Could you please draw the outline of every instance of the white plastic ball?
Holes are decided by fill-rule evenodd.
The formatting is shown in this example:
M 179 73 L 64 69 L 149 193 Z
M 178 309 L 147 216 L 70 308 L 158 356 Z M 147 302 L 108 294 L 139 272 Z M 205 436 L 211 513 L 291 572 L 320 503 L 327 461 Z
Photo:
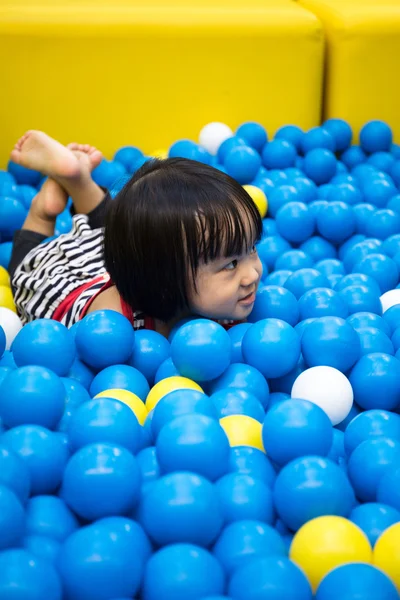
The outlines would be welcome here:
M 298 376 L 293 385 L 291 393 L 291 397 L 310 401 L 323 409 L 330 419 L 333 425 L 340 423 L 348 416 L 353 404 L 353 390 L 349 381 L 343 373 L 333 367 L 325 366 L 317 366 L 306 370 Z
M 395 305 L 400 304 L 400 289 L 393 289 L 384 293 L 380 298 L 383 313 L 387 311 L 390 308 Z
M 4 307 L 0 307 L 0 325 L 3 329 L 6 337 L 6 350 L 10 350 L 12 344 L 15 338 L 22 327 L 22 323 L 16 313 L 9 309 Z
M 229 126 L 223 123 L 217 122 L 211 122 L 204 126 L 201 130 L 199 136 L 199 141 L 200 145 L 204 147 L 211 155 L 216 155 L 221 144 L 227 139 L 233 136 L 233 132 Z

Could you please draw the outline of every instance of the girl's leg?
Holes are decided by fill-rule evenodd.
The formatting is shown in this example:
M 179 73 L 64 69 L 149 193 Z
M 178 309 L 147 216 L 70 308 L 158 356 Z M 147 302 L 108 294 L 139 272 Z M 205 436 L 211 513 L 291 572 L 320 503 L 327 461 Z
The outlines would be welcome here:
M 56 218 L 65 208 L 68 198 L 66 191 L 61 187 L 59 183 L 52 179 L 48 178 L 37 195 L 33 199 L 30 209 L 21 230 L 26 230 L 40 234 L 47 237 L 54 235 Z
M 80 214 L 88 214 L 98 207 L 104 197 L 104 191 L 91 179 L 91 171 L 102 161 L 102 153 L 95 148 L 88 145 L 71 144 L 67 148 L 42 132 L 33 130 L 27 132 L 17 143 L 11 154 L 11 159 L 18 164 L 39 171 L 57 182 L 73 200 L 75 211 Z

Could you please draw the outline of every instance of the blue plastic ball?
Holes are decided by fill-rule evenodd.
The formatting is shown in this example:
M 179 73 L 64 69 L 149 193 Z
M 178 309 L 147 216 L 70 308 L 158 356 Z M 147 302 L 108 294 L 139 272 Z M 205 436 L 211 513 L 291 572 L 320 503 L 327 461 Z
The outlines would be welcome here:
M 377 493 L 377 502 L 386 504 L 400 512 L 400 468 L 398 466 L 393 467 L 386 472 L 379 483 Z
M 15 548 L 6 550 L 0 553 L 0 597 L 6 600 L 13 600 L 19 598 L 26 600 L 62 600 L 62 591 L 60 579 L 55 569 L 50 562 L 37 557 L 29 551 Z
M 313 268 L 305 268 L 294 272 L 287 280 L 284 287 L 290 291 L 299 300 L 306 292 L 311 291 L 316 288 L 321 288 L 328 287 L 329 283 L 326 277 L 317 270 Z
M 205 478 L 190 472 L 176 472 L 164 476 L 151 483 L 143 489 L 138 514 L 139 520 L 148 535 L 157 545 L 161 546 L 183 542 L 192 543 L 207 547 L 214 542 L 222 528 L 223 520 L 216 487 Z
M 224 141 L 220 146 L 217 153 L 217 159 L 220 164 L 223 164 L 228 153 L 234 148 L 241 146 L 247 146 L 246 140 L 237 136 L 232 136 Z
M 293 272 L 292 270 L 284 269 L 279 269 L 268 275 L 264 280 L 263 278 L 263 283 L 267 286 L 275 285 L 273 286 L 283 287 L 286 282 L 288 278 Z M 297 254 L 301 254 L 301 255 L 306 256 L 305 254 L 300 251 L 292 251 Z M 294 257 L 297 259 L 299 256 Z M 302 257 L 300 256 L 300 261 Z M 291 251 L 289 251 L 286 255 Z
M 349 369 L 354 365 L 359 358 L 361 350 L 359 337 L 351 325 L 341 318 L 328 316 L 317 319 L 306 327 L 303 333 L 301 340 L 302 355 L 308 367 L 311 367 L 323 365 L 333 367 L 345 373 Z
M 213 393 L 224 390 L 240 390 L 245 391 L 255 396 L 261 403 L 264 408 L 268 406 L 269 392 L 269 388 L 268 383 L 263 375 L 255 368 L 247 364 L 238 364 L 232 363 L 221 376 L 210 384 L 210 391 Z
M 348 461 L 348 475 L 356 495 L 359 500 L 363 502 L 376 502 L 377 490 L 380 482 L 382 478 L 390 469 L 397 468 L 400 463 L 400 441 L 382 437 L 373 439 L 369 439 L 363 442 L 354 449 Z
M 296 298 L 293 293 L 284 287 L 272 286 L 262 286 L 257 293 L 253 309 L 248 318 L 249 322 L 254 323 L 262 319 L 269 318 L 275 318 L 283 320 L 293 326 L 297 324 L 299 317 L 299 311 Z
M 328 258 L 330 259 L 325 259 L 318 261 L 315 265 L 315 269 L 316 269 L 323 274 L 328 277 L 332 275 L 336 275 L 345 276 L 345 270 L 343 264 L 340 260 L 336 259 Z
M 311 237 L 314 232 L 315 224 L 315 220 L 313 215 L 309 210 L 306 204 L 299 202 L 288 202 L 277 211 L 276 216 L 277 231 L 282 237 L 290 242 L 300 243 Z
M 286 269 L 290 271 L 294 271 L 298 270 L 302 268 L 310 268 L 313 266 L 313 262 L 312 258 L 303 251 L 298 249 L 293 249 L 285 252 L 278 257 L 275 264 L 275 272 L 271 273 L 270 277 L 274 276 L 276 271 L 279 270 Z
M 253 478 L 262 480 L 267 486 L 272 487 L 276 477 L 276 474 L 274 468 L 266 455 L 258 449 L 248 446 L 239 446 L 231 448 L 230 459 L 230 471 L 239 474 L 248 475 Z
M 104 158 L 99 165 L 92 171 L 92 178 L 99 186 L 107 188 L 111 188 L 116 181 L 127 173 L 125 166 L 121 162 L 113 161 L 114 160 L 109 161 Z
M 300 175 L 292 179 L 292 184 L 297 191 L 298 195 L 298 201 L 303 202 L 307 204 L 317 200 L 318 196 L 318 188 L 313 181 L 308 178 L 304 177 L 300 171 Z
M 364 201 L 373 205 L 379 208 L 385 208 L 388 204 L 391 198 L 397 195 L 397 190 L 394 184 L 385 179 L 379 178 L 364 181 L 363 187 Z
M 75 516 L 62 499 L 56 496 L 44 495 L 34 497 L 29 500 L 26 511 L 26 535 L 47 537 L 59 542 L 62 542 L 77 529 L 79 525 Z
M 8 269 L 8 265 L 10 264 L 12 248 L 13 247 L 12 242 L 3 242 L 0 246 L 0 265 L 6 269 Z
M 261 165 L 261 159 L 257 151 L 249 146 L 238 146 L 229 151 L 224 160 L 224 165 L 228 174 L 242 184 L 249 184 L 256 176 Z
M 342 152 L 350 146 L 352 138 L 352 131 L 351 127 L 348 122 L 342 119 L 332 118 L 323 123 L 323 128 L 329 132 L 334 139 L 335 143 L 335 151 Z
M 132 355 L 128 363 L 134 367 L 144 375 L 151 386 L 154 382 L 154 378 L 157 371 L 160 366 L 170 355 L 170 345 L 165 337 L 155 331 L 147 330 L 140 330 L 135 333 L 135 337 Z
M 67 377 L 81 384 L 87 391 L 89 389 L 92 382 L 95 376 L 95 374 L 88 366 L 83 363 L 80 359 L 76 358 L 73 363 L 70 369 Z
M 0 550 L 15 546 L 20 542 L 25 530 L 25 515 L 23 507 L 17 495 L 10 489 L 0 484 Z
M 99 372 L 95 377 L 90 385 L 90 394 L 94 396 L 105 390 L 112 389 L 122 389 L 127 390 L 137 395 L 141 400 L 145 400 L 149 392 L 150 388 L 146 378 L 136 369 L 128 365 L 121 364 L 108 367 Z
M 333 152 L 336 150 L 335 145 L 334 137 L 323 127 L 313 127 L 307 132 L 303 135 L 301 143 L 301 149 L 304 155 L 314 149 L 327 149 Z
M 62 581 L 66 597 L 76 600 L 106 600 L 123 596 L 131 598 L 137 594 L 141 584 L 146 562 L 149 558 L 151 551 L 149 542 L 141 527 L 135 522 L 130 519 L 119 517 L 112 517 L 102 519 L 73 533 L 66 541 L 62 547 L 58 561 L 58 568 Z
M 172 421 L 176 418 L 181 416 L 193 414 L 200 414 L 212 418 L 217 419 L 217 411 L 212 400 L 205 394 L 199 391 L 190 389 L 183 389 L 173 391 L 167 394 L 159 401 L 154 409 L 151 424 L 152 432 L 156 440 L 163 426 Z
M 368 158 L 367 163 L 375 167 L 378 171 L 382 171 L 390 174 L 392 168 L 395 163 L 395 158 L 388 152 L 375 152 Z
M 400 230 L 400 215 L 393 211 L 388 209 L 377 210 L 372 214 L 371 214 L 366 223 L 365 232 L 367 236 L 374 237 L 385 241 L 390 236 L 397 234 Z
M 328 204 L 329 205 L 319 212 L 316 219 L 317 228 L 320 234 L 329 241 L 336 244 L 344 242 L 347 239 L 355 232 L 356 224 L 353 208 L 343 202 L 339 202 L 335 201 Z
M 394 332 L 400 325 L 400 305 L 396 304 L 385 311 L 383 317 L 383 321 L 389 326 L 390 332 Z
M 345 164 L 347 168 L 352 169 L 358 165 L 362 164 L 366 159 L 366 155 L 360 146 L 354 145 L 351 146 L 341 154 L 341 161 Z
M 359 189 L 353 185 L 348 183 L 341 183 L 343 184 L 336 185 L 331 189 L 327 195 L 327 201 L 340 201 L 353 206 L 358 204 L 363 201 L 363 197 Z
M 381 330 L 388 336 L 390 335 L 390 329 L 385 319 L 378 315 L 373 313 L 365 312 L 358 312 L 360 313 L 355 313 L 349 316 L 347 320 L 355 330 L 366 328 L 377 328 Z
M 55 540 L 44 536 L 32 535 L 26 535 L 23 540 L 23 545 L 24 549 L 33 554 L 36 558 L 43 559 L 53 564 L 57 561 L 61 546 L 61 544 Z
M 308 177 L 318 185 L 328 183 L 336 173 L 337 167 L 337 161 L 335 156 L 331 150 L 319 147 L 307 151 L 304 160 L 304 171 Z
M 280 535 L 270 526 L 260 521 L 252 520 L 244 520 L 231 523 L 222 531 L 214 547 L 213 552 L 227 574 L 231 576 L 236 570 L 254 559 L 269 556 L 285 556 L 286 552 L 285 545 Z
M 356 231 L 362 234 L 366 234 L 367 230 L 368 223 L 373 219 L 373 215 L 377 212 L 375 207 L 371 204 L 365 203 L 358 203 L 353 207 L 353 211 L 356 219 Z
M 304 242 L 300 245 L 300 249 L 310 256 L 316 262 L 323 259 L 332 258 L 336 258 L 337 254 L 336 250 L 332 243 L 319 236 L 313 236 L 308 240 Z
M 34 424 L 52 429 L 56 427 L 62 416 L 65 404 L 65 389 L 60 378 L 48 369 L 38 366 L 26 366 L 9 372 L 4 379 L 0 388 L 0 416 L 7 427 L 14 427 L 19 425 Z
M 146 566 L 143 584 L 142 600 L 158 600 L 163 597 L 173 600 L 199 600 L 209 596 L 222 595 L 225 588 L 225 575 L 221 566 L 215 557 L 205 549 L 191 544 L 174 544 L 159 550 L 151 557 Z
M 353 285 L 347 286 L 339 292 L 342 298 L 346 304 L 349 312 L 351 314 L 362 312 L 372 312 L 378 315 L 382 315 L 382 306 L 380 300 L 380 295 L 373 289 L 370 286 L 353 284 Z
M 225 524 L 237 521 L 248 520 L 258 520 L 268 524 L 273 524 L 275 517 L 275 513 L 271 488 L 264 481 L 255 478 L 251 476 L 238 473 L 229 473 L 219 480 L 216 484 L 216 489 Z
M 258 253 L 261 260 L 266 264 L 268 269 L 272 269 L 274 266 L 277 259 L 282 253 L 287 251 L 291 249 L 290 244 L 279 235 L 275 235 L 273 236 L 269 236 L 263 239 L 257 246 Z
M 396 212 L 397 213 L 399 213 L 400 211 L 400 194 L 398 194 L 396 195 L 391 197 L 388 203 L 387 204 L 387 208 Z
M 156 448 L 154 446 L 150 446 L 140 451 L 137 455 L 137 459 L 142 481 L 142 487 L 147 484 L 152 482 L 156 480 L 160 477 L 160 468 L 159 464 L 157 460 L 156 452 Z
M 264 593 L 268 593 L 268 600 L 312 600 L 312 593 L 310 584 L 302 570 L 287 558 L 279 556 L 271 556 L 255 559 L 251 561 L 235 571 L 229 583 L 229 593 L 236 600 L 261 600 L 266 597 Z
M 345 464 L 346 456 L 344 446 L 344 432 L 336 427 L 333 428 L 333 439 L 331 447 L 327 455 L 327 458 L 340 465 Z
M 189 471 L 203 476 L 212 481 L 216 480 L 228 471 L 230 448 L 228 439 L 223 429 L 216 420 L 201 414 L 190 414 L 178 417 L 166 424 L 160 431 L 156 441 L 157 458 L 161 469 L 163 473 L 169 473 L 177 471 Z
M 205 319 L 195 319 L 181 326 L 176 333 L 171 344 L 171 358 L 181 375 L 197 381 L 208 381 L 221 375 L 230 364 L 231 356 L 231 342 L 229 336 L 222 326 L 215 322 Z
M 340 317 L 344 320 L 348 315 L 348 307 L 340 294 L 329 288 L 315 288 L 308 291 L 301 296 L 298 303 L 300 314 L 300 319 L 303 320 L 307 318 L 333 316 Z
M 211 395 L 211 399 L 214 403 L 220 419 L 227 416 L 240 414 L 248 416 L 262 423 L 265 416 L 265 411 L 260 401 L 252 394 L 239 389 L 221 389 L 221 390 Z
M 367 440 L 383 437 L 400 441 L 400 416 L 394 413 L 384 410 L 368 410 L 360 414 L 349 423 L 346 429 L 344 440 L 346 453 L 349 455 L 362 443 Z
M 348 248 L 344 254 L 343 259 L 344 266 L 347 272 L 351 272 L 355 265 L 365 258 L 367 256 L 374 253 L 379 252 L 382 245 L 382 241 L 375 238 L 365 238 L 358 242 L 353 244 Z
M 395 262 L 392 258 L 379 253 L 372 253 L 374 254 L 369 254 L 353 267 L 353 272 L 363 273 L 372 277 L 378 284 L 382 294 L 387 291 L 394 288 L 397 284 L 399 280 L 399 271 Z
M 343 470 L 333 462 L 328 459 L 312 456 L 308 456 L 293 460 L 281 470 L 277 477 L 274 488 L 274 502 L 278 513 L 283 522 L 291 529 L 295 531 L 308 521 L 319 516 L 328 515 L 348 516 L 355 502 L 353 490 Z
M 397 234 L 391 235 L 384 241 L 381 248 L 383 253 L 388 256 L 393 257 L 400 251 L 400 235 L 398 232 Z
M 311 454 L 326 456 L 331 448 L 333 434 L 330 420 L 324 411 L 317 405 L 302 399 L 290 399 L 277 404 L 268 411 L 264 422 L 262 434 L 264 447 L 270 459 L 280 466 L 284 465 L 296 458 Z
M 384 121 L 374 120 L 366 123 L 362 128 L 360 132 L 360 143 L 363 150 L 368 153 L 385 151 L 389 151 L 393 140 L 393 136 L 391 128 Z
M 396 358 L 387 354 L 381 353 L 373 353 L 361 357 L 352 370 L 350 374 L 349 379 L 354 391 L 354 398 L 358 405 L 365 409 L 377 409 L 394 410 L 400 403 L 400 361 Z
M 103 442 L 114 444 L 125 448 L 135 454 L 140 447 L 141 428 L 133 411 L 125 404 L 111 398 L 99 398 L 85 402 L 78 407 L 70 419 L 68 430 L 69 443 L 72 453 L 88 444 Z
M 281 139 L 277 139 L 273 140 L 266 144 L 262 152 L 262 159 L 264 166 L 268 169 L 285 169 L 294 165 L 297 153 L 294 145 L 286 140 Z
M 365 503 L 355 507 L 349 515 L 350 520 L 353 522 L 364 531 L 368 538 L 372 547 L 383 532 L 392 525 L 400 521 L 400 512 L 397 510 L 387 505 L 378 503 Z
M 139 498 L 140 474 L 136 459 L 129 451 L 122 447 L 105 443 L 98 443 L 85 446 L 72 455 L 67 464 L 64 473 L 61 493 L 62 497 L 68 505 L 78 516 L 87 520 L 95 520 L 103 517 L 128 514 L 135 506 Z
M 275 135 L 275 139 L 283 139 L 291 143 L 295 146 L 298 151 L 301 147 L 301 143 L 304 133 L 301 128 L 295 125 L 286 125 L 281 127 L 276 131 Z
M 156 373 L 154 381 L 155 384 L 163 379 L 177 375 L 180 375 L 171 358 L 168 358 L 161 364 Z
M 281 209 L 287 204 L 293 202 L 297 202 L 299 199 L 299 195 L 296 189 L 293 185 L 281 185 L 272 190 L 268 196 L 268 213 L 271 217 L 275 218 L 279 211 Z M 277 224 L 276 228 L 278 232 Z
M 256 368 L 266 377 L 280 377 L 290 372 L 296 365 L 300 356 L 300 341 L 298 336 L 294 329 L 287 323 L 281 320 L 269 318 L 257 322 L 247 331 L 243 339 L 242 347 L 243 355 L 247 363 Z
M 392 343 L 390 339 L 381 329 L 372 327 L 367 327 L 363 328 L 358 328 L 357 333 L 359 337 L 361 346 L 361 355 L 363 355 L 378 352 L 394 355 L 395 351 Z
M 228 330 L 228 334 L 231 340 L 231 363 L 240 363 L 244 362 L 242 351 L 242 341 L 245 334 L 251 325 L 250 323 L 241 323 L 232 327 Z
M 7 167 L 9 174 L 13 176 L 14 180 L 20 185 L 24 184 L 34 186 L 32 187 L 37 187 L 40 181 L 42 176 L 39 172 L 25 167 L 14 162 L 10 160 Z
M 238 128 L 235 135 L 242 139 L 244 139 L 251 147 L 260 152 L 264 147 L 267 143 L 268 139 L 267 133 L 264 127 L 260 124 L 256 122 L 246 122 L 241 125 Z
M 21 503 L 25 504 L 29 496 L 31 487 L 29 471 L 25 463 L 14 451 L 2 444 L 0 447 L 0 485 L 8 488 L 16 495 Z
M 318 587 L 315 600 L 335 600 L 339 597 L 343 600 L 398 600 L 398 593 L 394 584 L 382 571 L 372 565 L 361 563 L 343 564 L 334 569 L 327 574 Z
M 134 341 L 134 331 L 130 322 L 123 315 L 111 310 L 102 310 L 91 313 L 80 322 L 76 332 L 76 345 L 80 358 L 89 366 L 99 370 L 114 364 L 123 363 L 128 360 L 132 353 Z
M 26 217 L 27 212 L 23 204 L 18 200 L 14 198 L 5 196 L 0 196 L 0 234 L 6 238 L 10 239 L 16 229 L 20 229 Z
M 133 172 L 133 168 L 138 159 L 143 158 L 143 152 L 138 148 L 134 146 L 125 146 L 120 148 L 114 155 L 113 160 L 119 162 L 124 166 L 128 173 Z
M 68 457 L 68 452 L 61 439 L 57 434 L 43 427 L 36 425 L 24 425 L 7 430 L 2 436 L 1 440 L 3 445 L 14 451 L 23 461 L 29 470 L 31 483 L 31 494 L 53 494 L 58 488 L 61 482 L 64 470 Z

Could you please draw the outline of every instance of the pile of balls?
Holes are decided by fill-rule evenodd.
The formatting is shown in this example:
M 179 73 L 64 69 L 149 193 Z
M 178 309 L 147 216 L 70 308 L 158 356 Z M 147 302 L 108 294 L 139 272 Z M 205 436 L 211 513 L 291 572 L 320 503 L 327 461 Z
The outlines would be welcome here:
M 133 331 L 129 322 L 116 311 L 94 311 L 69 330 L 53 320 L 38 320 L 22 327 L 13 307 L 7 272 L 13 231 L 21 225 L 42 176 L 12 163 L 0 175 L 0 483 L 0 599 L 6 600 L 303 600 L 400 600 L 400 147 L 393 143 L 391 127 L 380 121 L 368 122 L 360 132 L 360 145 L 351 145 L 353 133 L 346 121 L 332 119 L 306 133 L 294 125 L 282 127 L 271 141 L 260 123 L 243 123 L 235 133 L 223 123 L 210 123 L 200 132 L 199 143 L 183 139 L 151 156 L 180 156 L 205 162 L 231 175 L 250 192 L 263 218 L 263 236 L 257 249 L 265 271 L 249 321 L 226 330 L 216 322 L 197 317 L 178 324 L 167 339 L 152 330 Z M 95 180 L 116 194 L 128 176 L 149 159 L 136 147 L 123 147 L 111 161 L 104 160 L 93 172 Z M 57 234 L 68 230 L 72 219 L 67 211 L 57 219 Z

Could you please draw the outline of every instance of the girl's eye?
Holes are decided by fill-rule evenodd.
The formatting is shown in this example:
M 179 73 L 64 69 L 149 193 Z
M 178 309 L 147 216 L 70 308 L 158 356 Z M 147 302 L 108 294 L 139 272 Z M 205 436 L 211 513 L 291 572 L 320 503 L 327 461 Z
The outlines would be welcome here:
M 257 253 L 257 249 L 255 245 L 251 248 L 250 253 L 251 254 L 255 254 Z
M 238 264 L 238 259 L 237 261 L 236 259 L 232 261 L 224 267 L 224 270 L 228 270 L 230 271 L 235 270 Z

